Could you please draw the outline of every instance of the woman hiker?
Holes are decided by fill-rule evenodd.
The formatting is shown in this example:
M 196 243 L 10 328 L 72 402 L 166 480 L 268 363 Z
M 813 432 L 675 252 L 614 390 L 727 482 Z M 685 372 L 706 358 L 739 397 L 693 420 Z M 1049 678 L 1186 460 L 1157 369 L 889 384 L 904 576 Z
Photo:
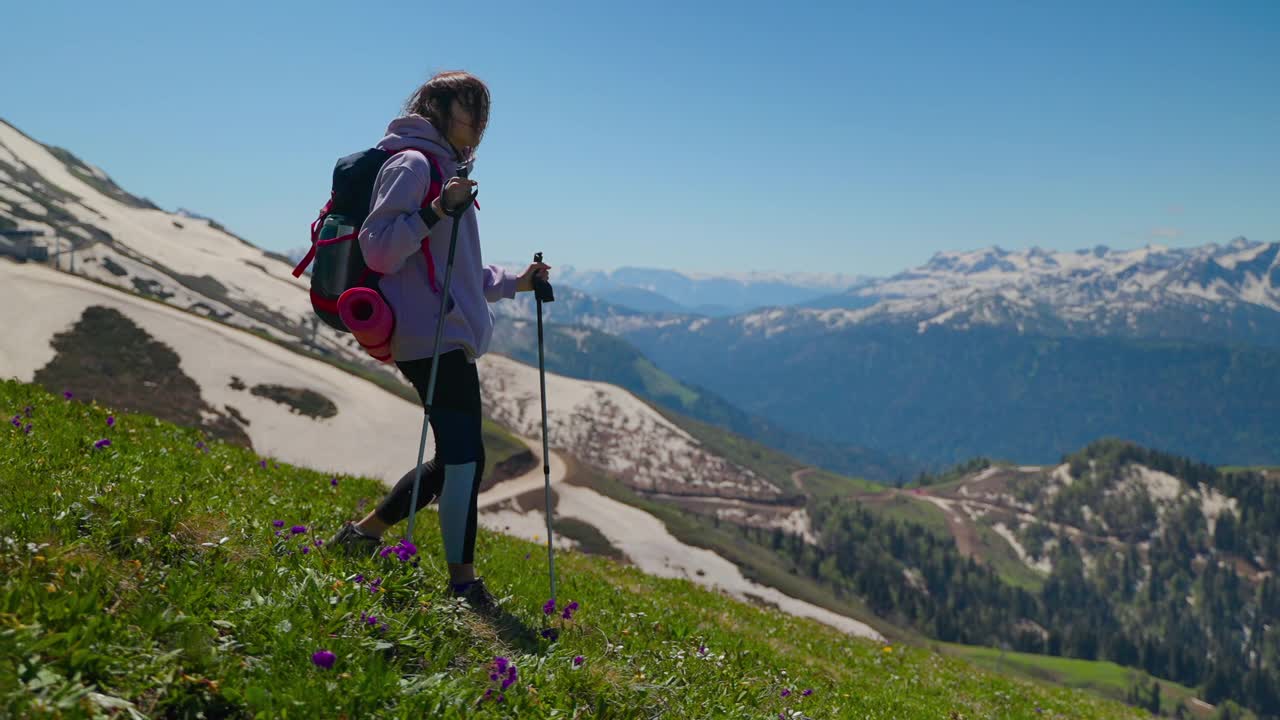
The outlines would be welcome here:
M 441 298 L 435 268 L 444 272 L 454 213 L 470 202 L 476 182 L 467 178 L 488 121 L 491 97 L 485 84 L 467 72 L 438 73 L 412 94 L 402 116 L 392 121 L 378 147 L 393 152 L 410 147 L 432 155 L 446 184 L 440 195 L 427 207 L 421 207 L 433 175 L 428 161 L 419 151 L 394 154 L 383 166 L 375 183 L 370 212 L 359 232 L 358 241 L 368 267 L 382 274 L 380 288 L 397 319 L 391 346 L 396 365 L 413 384 L 424 404 L 432 362 L 439 361 L 429 420 L 435 443 L 435 457 L 422 466 L 418 510 L 438 498 L 441 532 L 454 597 L 465 597 L 473 608 L 487 613 L 497 610 L 497 602 L 474 572 L 473 559 L 477 520 L 477 497 L 484 465 L 480 387 L 475 360 L 489 348 L 494 319 L 487 304 L 533 289 L 533 278 L 548 279 L 549 265 L 533 263 L 517 277 L 494 265 L 483 266 L 475 211 L 462 213 L 439 356 L 432 357 Z M 358 522 L 345 524 L 328 545 L 349 553 L 374 553 L 388 529 L 408 517 L 416 468 L 409 470 L 371 513 Z M 423 251 L 423 239 L 429 237 L 430 259 Z

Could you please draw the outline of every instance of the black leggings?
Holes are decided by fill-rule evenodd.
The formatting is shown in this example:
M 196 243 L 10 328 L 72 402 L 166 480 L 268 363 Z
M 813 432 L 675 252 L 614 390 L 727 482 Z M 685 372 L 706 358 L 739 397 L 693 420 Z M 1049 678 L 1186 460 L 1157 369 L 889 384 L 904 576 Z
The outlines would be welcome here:
M 481 432 L 482 416 L 479 380 L 476 365 L 468 362 L 462 349 L 442 354 L 431 405 L 429 421 L 435 442 L 434 458 L 423 464 L 417 507 L 419 511 L 436 498 L 440 498 L 440 521 L 447 562 L 465 564 L 473 562 L 477 517 L 477 499 L 485 462 L 485 456 Z M 408 470 L 374 511 L 379 520 L 392 526 L 408 516 L 416 468 Z M 397 366 L 416 388 L 425 410 L 427 386 L 433 361 L 431 357 L 409 361 L 397 361 Z

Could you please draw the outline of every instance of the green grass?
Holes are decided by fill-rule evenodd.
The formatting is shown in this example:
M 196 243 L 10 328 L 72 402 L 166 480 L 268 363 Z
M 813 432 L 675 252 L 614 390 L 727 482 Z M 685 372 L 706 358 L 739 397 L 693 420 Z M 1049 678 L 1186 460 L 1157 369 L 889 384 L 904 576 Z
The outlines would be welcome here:
M 484 477 L 492 477 L 495 465 L 517 454 L 528 450 L 526 445 L 500 425 L 486 417 L 482 422 L 482 439 L 485 450 L 485 464 Z M 407 469 L 412 469 L 412 462 L 410 462 Z
M 976 665 L 1001 674 L 1011 674 L 1031 680 L 1086 690 L 1122 701 L 1135 680 L 1147 686 L 1154 678 L 1144 672 L 1107 661 L 1094 661 L 1015 652 L 1003 652 L 998 649 L 937 642 L 937 647 L 949 654 L 966 659 Z M 1199 695 L 1194 689 L 1161 679 L 1155 679 L 1161 686 L 1162 707 L 1171 708 L 1177 704 L 1186 706 L 1189 711 L 1203 712 L 1188 702 Z
M 1275 475 L 1280 475 L 1280 466 L 1249 466 L 1228 465 L 1217 468 L 1222 472 L 1227 473 L 1256 472 Z
M 683 407 L 691 407 L 699 398 L 698 393 L 677 381 L 671 376 L 661 370 L 645 357 L 639 356 L 633 360 L 633 367 L 636 374 L 640 378 L 651 397 L 671 397 Z
M 383 489 L 375 480 L 345 477 L 333 488 L 327 474 L 267 462 L 244 449 L 215 442 L 202 451 L 196 431 L 125 413 L 108 429 L 105 409 L 52 396 L 33 385 L 0 382 L 0 411 L 33 425 L 32 433 L 0 426 L 0 656 L 0 717 L 231 717 L 236 718 L 767 717 L 795 709 L 810 717 L 905 718 L 1137 718 L 1137 711 L 1072 690 L 1036 686 L 924 650 L 853 640 L 816 623 L 743 604 L 683 580 L 655 578 L 599 557 L 557 552 L 560 600 L 581 603 L 574 619 L 549 621 L 561 629 L 556 643 L 541 637 L 548 567 L 539 545 L 480 529 L 476 564 L 511 615 L 501 623 L 478 619 L 442 593 L 446 575 L 435 512 L 420 514 L 418 566 L 392 558 L 344 559 L 307 546 L 380 497 Z M 485 698 L 491 665 L 498 655 L 513 660 L 519 675 L 501 703 Z M 331 670 L 314 666 L 311 655 L 324 648 L 337 656 Z M 356 574 L 382 578 L 379 593 L 355 582 Z M 361 621 L 361 613 L 377 615 L 380 631 Z M 285 538 L 275 538 L 272 520 L 283 520 Z M 308 528 L 295 536 L 287 531 L 294 523 Z
M 924 500 L 913 499 L 907 495 L 900 493 L 885 504 L 876 506 L 880 512 L 901 522 L 921 525 L 941 537 L 946 538 L 953 538 L 952 534 L 946 519 L 946 515 L 942 509 Z
M 802 476 L 801 480 L 806 490 L 812 495 L 818 498 L 842 497 L 851 494 L 879 493 L 886 490 L 886 486 L 870 480 L 845 476 L 823 469 L 816 468 Z
M 1006 583 L 1033 592 L 1037 592 L 1044 587 L 1046 576 L 1027 566 L 1017 555 L 1012 546 L 991 527 L 979 522 L 972 523 L 978 538 L 978 553 L 1000 576 Z

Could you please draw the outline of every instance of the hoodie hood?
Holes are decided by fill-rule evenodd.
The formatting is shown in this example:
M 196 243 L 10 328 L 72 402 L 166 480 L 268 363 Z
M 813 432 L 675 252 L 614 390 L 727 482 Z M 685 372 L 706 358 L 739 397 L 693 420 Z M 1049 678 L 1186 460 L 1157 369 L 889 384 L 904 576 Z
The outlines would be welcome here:
M 427 119 L 418 115 L 409 115 L 396 118 L 388 126 L 385 135 L 376 147 L 393 152 L 407 148 L 414 148 L 429 152 L 438 157 L 454 162 L 458 162 L 458 170 L 469 172 L 474 163 L 474 152 L 465 164 L 460 161 L 451 145 Z

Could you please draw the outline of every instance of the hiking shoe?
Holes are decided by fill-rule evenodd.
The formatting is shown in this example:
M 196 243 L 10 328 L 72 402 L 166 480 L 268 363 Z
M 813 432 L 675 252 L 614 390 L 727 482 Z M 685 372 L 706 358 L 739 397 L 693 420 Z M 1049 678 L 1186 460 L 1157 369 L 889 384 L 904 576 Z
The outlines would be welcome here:
M 454 598 L 464 598 L 472 609 L 483 614 L 496 614 L 500 609 L 498 601 L 486 588 L 481 578 L 477 578 L 473 581 L 465 584 L 457 584 L 451 583 L 450 590 Z
M 363 533 L 351 522 L 347 522 L 324 547 L 331 548 L 349 557 L 362 556 L 370 556 L 377 552 L 382 543 L 381 538 Z

